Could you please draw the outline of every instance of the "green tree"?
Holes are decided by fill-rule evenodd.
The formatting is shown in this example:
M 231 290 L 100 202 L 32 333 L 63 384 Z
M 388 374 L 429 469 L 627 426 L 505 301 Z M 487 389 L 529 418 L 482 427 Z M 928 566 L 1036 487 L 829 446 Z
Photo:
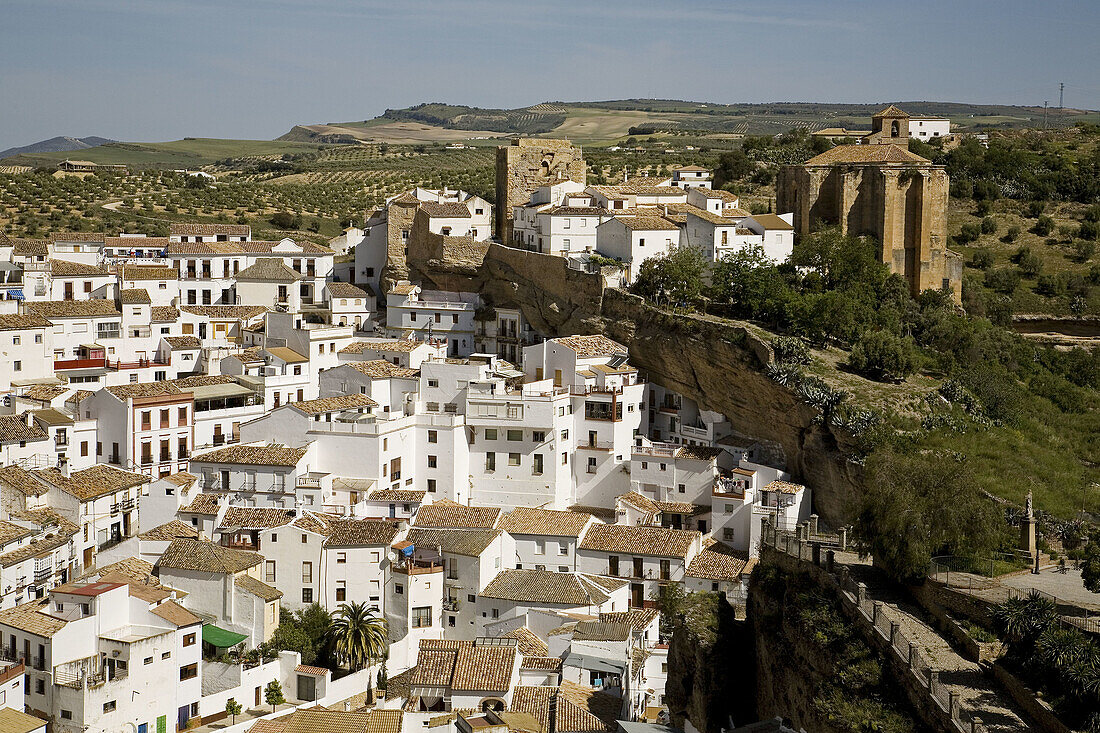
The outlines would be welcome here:
M 655 303 L 683 307 L 693 305 L 701 300 L 704 290 L 704 277 L 708 264 L 699 249 L 692 247 L 683 247 L 663 255 L 647 259 L 643 262 L 631 287 L 631 291 Z
M 264 697 L 266 704 L 272 705 L 272 712 L 275 711 L 276 706 L 286 702 L 280 682 L 276 678 L 265 686 Z
M 733 182 L 741 180 L 753 173 L 757 164 L 747 155 L 743 149 L 736 149 L 722 155 L 714 171 L 714 185 L 720 189 Z
M 1082 579 L 1085 588 L 1094 593 L 1100 593 L 1100 534 L 1094 534 L 1084 549 L 1084 554 L 1081 561 Z
M 231 716 L 232 724 L 235 724 L 235 717 L 242 712 L 242 705 L 233 698 L 232 697 L 227 700 L 225 707 L 225 711 L 227 715 Z
M 910 338 L 901 338 L 885 331 L 867 331 L 862 334 L 849 355 L 848 364 L 855 371 L 876 380 L 886 381 L 894 379 L 903 379 L 916 371 L 919 362 L 919 358 L 914 344 Z
M 281 610 L 279 626 L 275 630 L 271 638 L 265 645 L 268 649 L 278 651 L 285 650 L 298 652 L 301 656 L 303 664 L 314 664 L 327 656 L 332 620 L 327 611 L 318 604 L 314 603 L 294 613 L 285 608 Z
M 370 610 L 365 602 L 344 603 L 335 611 L 330 633 L 336 660 L 352 671 L 356 671 L 365 667 L 373 660 L 381 657 L 385 654 L 388 647 L 387 625 L 385 620 L 377 616 Z
M 864 491 L 855 523 L 855 531 L 861 551 L 870 554 L 897 580 L 911 581 L 923 578 L 933 555 L 983 556 L 999 544 L 1003 523 L 995 506 L 982 495 L 968 464 L 939 454 L 902 452 L 895 449 L 882 449 L 871 454 L 866 463 Z

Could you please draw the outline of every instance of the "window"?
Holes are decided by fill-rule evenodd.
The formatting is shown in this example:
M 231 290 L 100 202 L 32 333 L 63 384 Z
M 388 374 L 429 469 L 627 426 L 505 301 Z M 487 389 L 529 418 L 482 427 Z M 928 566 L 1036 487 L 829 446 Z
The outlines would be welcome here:
M 543 443 L 546 439 L 546 435 L 545 431 L 532 431 L 532 438 L 533 442 L 538 443 Z
M 566 442 L 569 438 L 569 430 L 567 429 L 563 429 L 560 434 L 561 436 L 561 440 Z
M 13 363 L 13 367 L 14 371 L 21 371 L 21 361 L 16 359 Z
M 161 656 L 162 660 L 166 660 L 170 658 L 171 656 L 171 652 L 167 651 L 161 654 Z
M 596 473 L 597 467 L 597 462 L 595 457 L 589 457 L 587 461 L 587 473 Z
M 509 458 L 508 460 L 509 466 L 519 466 L 521 462 L 521 453 L 509 453 Z
M 678 493 L 685 493 L 686 491 L 686 485 L 682 483 L 681 483 L 679 484 L 678 485 Z
M 543 454 L 533 454 L 533 460 L 532 473 L 535 475 L 540 475 L 544 472 L 543 461 Z
M 403 585 L 401 584 L 395 584 L 395 594 L 400 595 L 404 594 L 403 593 Z
M 183 681 L 192 679 L 197 677 L 197 662 L 180 667 L 180 680 Z
M 567 465 L 568 463 L 568 453 L 566 452 L 562 452 L 561 457 L 561 464 L 563 465 Z
M 143 411 L 141 414 L 141 430 L 151 430 L 151 411 Z
M 512 441 L 522 441 L 523 437 L 523 430 L 516 430 L 510 429 L 506 431 L 507 440 Z
M 723 539 L 726 541 L 734 541 L 734 530 L 731 528 L 725 528 L 723 531 Z
M 338 552 L 337 555 L 337 561 L 336 559 L 337 564 L 346 564 L 346 552 Z
M 144 665 L 148 665 L 152 664 L 153 660 L 153 657 L 147 657 L 145 658 L 144 659 Z
M 412 628 L 423 628 L 432 626 L 431 615 L 431 606 L 426 607 L 414 607 L 412 610 Z
M 540 539 L 535 541 L 535 553 L 540 555 L 545 553 L 545 541 Z
M 558 542 L 558 554 L 562 556 L 568 555 L 568 544 L 563 542 Z
M 437 468 L 437 456 L 433 455 L 429 455 L 427 458 L 427 464 L 428 468 Z
M 496 459 L 495 452 L 486 452 L 485 471 L 488 472 L 495 471 L 496 465 Z
M 435 430 L 429 430 L 427 437 L 428 443 L 438 443 L 438 432 Z
M 21 341 L 21 337 L 19 336 L 13 336 L 12 343 L 17 346 L 20 345 Z
M 313 602 L 313 588 L 303 588 L 302 593 L 302 602 L 308 604 Z
M 35 683 L 35 690 L 36 694 L 43 695 L 45 694 L 45 680 L 41 678 L 36 678 Z
M 179 407 L 178 410 L 178 421 L 181 426 L 187 422 L 187 407 Z
M 336 594 L 336 602 L 344 602 L 346 599 L 346 581 L 337 581 Z
M 438 387 L 439 385 L 438 380 L 436 379 L 428 379 L 427 382 L 427 386 L 430 387 Z
M 188 647 L 194 645 L 196 642 L 196 633 L 188 633 L 183 638 L 183 646 Z
M 72 720 L 72 711 L 63 709 L 60 712 L 61 719 L 68 720 Z
M 305 544 L 306 543 L 308 542 L 307 534 L 303 533 L 301 535 L 301 543 Z
M 308 561 L 302 562 L 302 583 L 312 583 L 312 563 Z
M 491 428 L 486 428 L 485 433 L 485 440 L 496 440 L 498 436 L 497 429 Z
M 276 562 L 272 560 L 267 560 L 265 563 L 265 582 L 272 584 L 276 582 Z
M 430 493 L 435 493 L 437 489 L 436 479 L 427 479 L 427 491 Z
M 104 713 L 112 712 L 116 710 L 116 701 L 108 701 L 103 704 L 102 708 Z

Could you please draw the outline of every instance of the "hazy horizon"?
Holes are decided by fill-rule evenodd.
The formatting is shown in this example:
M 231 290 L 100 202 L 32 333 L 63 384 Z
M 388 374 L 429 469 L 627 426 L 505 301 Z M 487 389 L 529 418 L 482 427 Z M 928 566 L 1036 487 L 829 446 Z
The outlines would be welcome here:
M 187 136 L 270 139 L 298 124 L 366 120 L 388 109 L 432 101 L 511 109 L 547 101 L 592 101 L 634 98 L 681 99 L 712 103 L 932 101 L 1035 106 L 1058 104 L 1058 82 L 1066 83 L 1066 107 L 1100 109 L 1100 87 L 1093 76 L 1100 63 L 1100 3 L 1011 1 L 998 4 L 928 0 L 920 13 L 897 4 L 842 0 L 832 2 L 739 3 L 710 0 L 590 4 L 567 0 L 552 6 L 525 6 L 500 0 L 408 1 L 398 6 L 376 0 L 156 0 L 7 0 L 0 37 L 0 97 L 8 101 L 0 115 L 0 150 L 58 136 L 98 136 L 127 141 L 164 141 Z

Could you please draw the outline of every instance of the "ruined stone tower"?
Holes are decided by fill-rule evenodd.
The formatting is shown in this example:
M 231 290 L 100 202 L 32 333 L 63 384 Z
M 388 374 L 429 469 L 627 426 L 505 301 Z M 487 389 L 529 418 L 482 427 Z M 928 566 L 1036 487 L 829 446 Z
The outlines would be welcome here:
M 496 164 L 496 187 L 495 194 L 496 234 L 500 242 L 510 242 L 512 237 L 512 207 L 524 203 L 538 187 L 571 180 L 586 185 L 586 168 L 581 149 L 565 139 L 539 139 L 521 138 L 512 140 L 510 145 L 497 147 Z
M 879 259 L 907 280 L 914 296 L 927 289 L 949 288 L 956 302 L 961 302 L 962 261 L 960 255 L 947 249 L 947 213 L 949 178 L 944 168 L 908 150 L 909 116 L 892 105 L 873 117 L 873 131 L 857 145 L 839 145 L 799 165 L 784 166 L 777 179 L 777 209 L 793 212 L 795 233 L 801 236 L 826 226 L 838 226 L 842 233 L 858 236 L 869 235 L 880 244 Z

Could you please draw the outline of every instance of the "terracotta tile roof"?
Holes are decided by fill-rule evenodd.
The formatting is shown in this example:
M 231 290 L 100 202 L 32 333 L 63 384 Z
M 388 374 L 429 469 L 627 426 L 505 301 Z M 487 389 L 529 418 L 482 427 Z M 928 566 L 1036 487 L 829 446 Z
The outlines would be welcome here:
M 48 239 L 54 242 L 80 242 L 103 243 L 106 237 L 105 233 L 101 232 L 50 232 Z
M 178 511 L 181 513 L 188 513 L 212 515 L 216 515 L 218 512 L 220 495 L 205 493 L 199 493 L 193 498 L 192 502 Z
M 676 450 L 676 457 L 698 460 L 712 460 L 723 454 L 723 450 L 717 448 L 706 446 L 700 446 L 684 445 Z
M 514 712 L 522 712 L 533 716 L 539 723 L 545 733 L 550 733 L 552 729 L 550 723 L 550 712 L 551 703 L 556 700 L 558 688 L 551 686 L 540 686 L 518 685 L 513 690 L 512 699 L 510 710 Z
M 619 697 L 567 681 L 563 681 L 559 688 L 555 720 L 555 733 L 601 733 L 614 730 L 622 704 Z
M 686 575 L 690 577 L 714 580 L 734 581 L 739 579 L 746 570 L 749 558 L 747 552 L 740 552 L 727 545 L 716 542 L 705 548 L 692 560 L 686 571 Z
M 626 347 L 602 335 L 581 335 L 557 338 L 552 340 L 572 350 L 581 358 L 600 356 L 627 355 L 628 351 Z
M 75 277 L 96 277 L 107 276 L 110 274 L 105 268 L 80 262 L 74 262 L 66 260 L 54 259 L 50 259 L 51 271 L 51 275 L 56 278 Z
M 284 264 L 283 260 L 279 258 L 259 258 L 254 264 L 242 270 L 234 276 L 236 280 L 270 282 L 292 282 L 302 278 L 302 275 Z
M 180 471 L 162 478 L 176 485 L 182 487 L 189 487 L 194 484 L 194 482 L 198 480 L 198 476 L 185 471 Z
M 588 514 L 607 522 L 614 522 L 616 517 L 616 512 L 614 508 L 603 507 L 590 505 L 582 505 L 578 504 L 567 507 L 568 511 L 584 514 Z
M 56 549 L 69 543 L 79 530 L 76 524 L 55 514 L 55 518 L 38 520 L 39 526 L 43 529 L 50 527 L 52 523 L 56 523 L 56 528 L 46 532 L 43 536 L 37 537 L 27 543 L 0 556 L 0 567 L 10 567 L 31 558 L 35 558 L 44 556 Z M 13 512 L 12 517 L 17 519 L 29 520 L 30 512 Z M 34 510 L 38 512 L 45 512 L 50 510 Z
M 251 305 L 187 305 L 179 307 L 181 311 L 189 314 L 201 316 L 219 320 L 229 320 L 250 321 L 267 313 L 267 308 L 263 306 Z
M 658 527 L 611 525 L 594 525 L 588 531 L 578 547 L 582 550 L 590 550 L 674 558 L 685 558 L 698 538 L 700 533 L 693 531 L 669 529 Z
M 662 514 L 677 514 L 693 516 L 710 512 L 712 508 L 708 505 L 701 505 L 688 502 L 655 502 Z
M 29 314 L 51 319 L 66 318 L 121 316 L 113 300 L 97 300 L 43 301 L 34 301 L 25 303 L 24 307 Z
M 296 528 L 302 529 L 313 533 L 328 536 L 331 519 L 327 515 L 315 514 L 311 512 L 307 512 L 296 518 L 290 525 Z
M 174 591 L 166 586 L 155 586 L 133 581 L 121 573 L 100 573 L 99 582 L 120 583 L 128 586 L 128 592 L 131 597 L 138 598 L 149 603 L 158 603 L 172 598 Z
M 10 238 L 13 248 L 13 255 L 18 256 L 47 256 L 49 245 L 52 243 L 46 239 L 14 238 Z
M 467 205 L 459 202 L 446 202 L 440 203 L 427 201 L 420 204 L 420 209 L 425 212 L 429 216 L 435 218 L 471 218 L 472 215 Z
M 27 496 L 37 497 L 48 493 L 49 486 L 36 479 L 34 474 L 19 466 L 13 464 L 0 468 L 0 483 Z
M 543 570 L 519 570 L 511 569 L 501 571 L 480 593 L 481 597 L 493 598 L 521 603 L 548 603 L 575 606 L 598 605 L 607 600 L 608 596 L 598 589 L 582 583 L 578 576 L 572 573 L 561 573 Z
M 273 507 L 250 507 L 228 506 L 223 516 L 220 527 L 223 531 L 234 529 L 268 529 L 283 526 L 292 523 L 297 516 L 296 510 Z
M 858 165 L 863 164 L 881 164 L 900 163 L 914 165 L 931 165 L 931 161 L 911 152 L 904 146 L 892 144 L 838 145 L 806 161 L 803 165 L 810 166 L 848 164 Z
M 406 281 L 399 281 L 389 291 L 390 294 L 401 295 L 409 295 L 418 287 L 410 282 Z
M 109 576 L 125 578 L 127 583 L 140 583 L 156 587 L 161 585 L 159 578 L 153 575 L 154 568 L 152 563 L 135 556 L 118 561 L 102 567 L 92 569 L 86 573 L 84 577 L 97 576 Z
M 121 280 L 126 281 L 148 281 L 155 280 L 160 281 L 177 280 L 179 276 L 179 272 L 175 268 L 164 266 L 134 265 L 122 265 L 119 271 Z
M 155 567 L 186 570 L 227 573 L 235 574 L 262 563 L 264 559 L 261 554 L 221 546 L 209 541 L 178 538 L 171 542 L 157 562 Z
M 354 711 L 332 710 L 320 706 L 300 708 L 285 716 L 272 721 L 257 721 L 278 723 L 280 727 L 271 729 L 252 727 L 249 733 L 401 733 L 403 712 L 399 710 L 383 709 L 372 709 L 365 711 Z M 321 669 L 311 667 L 307 669 Z
M 797 494 L 806 488 L 802 485 L 780 480 L 773 480 L 763 487 L 763 491 L 774 491 L 785 494 Z
M 65 626 L 67 622 L 49 615 L 44 612 L 49 606 L 49 598 L 47 597 L 0 611 L 0 623 L 38 636 L 47 638 L 51 637 Z
M 262 599 L 266 602 L 274 601 L 282 597 L 283 592 L 249 575 L 240 575 L 235 578 L 234 585 L 238 588 Z
M 467 506 L 444 500 L 422 506 L 418 509 L 414 523 L 415 527 L 459 528 L 476 528 L 489 529 L 495 526 L 500 516 L 501 510 L 497 507 Z
M 632 214 L 628 213 L 616 215 L 615 218 L 621 222 L 629 229 L 636 231 L 677 231 L 679 228 L 675 223 L 661 216 L 638 213 Z
M 597 191 L 607 198 L 615 198 L 629 195 L 658 196 L 664 196 L 685 195 L 685 190 L 668 185 L 655 185 L 650 181 L 645 179 L 641 182 L 629 181 L 623 184 L 611 186 L 591 186 L 590 189 Z
M 361 362 L 348 362 L 341 365 L 349 367 L 373 379 L 384 379 L 393 378 L 414 379 L 419 377 L 421 370 L 395 365 L 384 360 L 373 360 Z
M 307 453 L 307 448 L 292 448 L 281 445 L 233 445 L 191 457 L 193 462 L 219 463 L 245 465 L 264 465 L 293 467 L 297 465 Z
M 581 641 L 624 641 L 628 639 L 631 631 L 628 624 L 621 622 L 593 621 L 579 621 L 573 629 L 573 639 Z
M 152 480 L 143 474 L 126 471 L 104 464 L 98 464 L 72 473 L 67 477 L 58 469 L 44 469 L 34 472 L 40 477 L 82 501 L 87 501 L 113 492 L 139 486 Z
M 304 401 L 287 403 L 288 405 L 308 415 L 318 415 L 353 409 L 377 407 L 378 403 L 365 394 L 354 393 L 350 394 Z
M 328 538 L 325 543 L 326 547 L 391 545 L 401 528 L 401 523 L 388 521 L 370 520 L 339 519 L 330 521 L 328 527 Z
M 500 519 L 499 528 L 513 534 L 526 534 L 548 536 L 578 537 L 591 519 L 591 515 L 567 511 L 559 511 L 525 507 L 519 507 L 507 513 Z
M 731 216 L 719 215 L 712 212 L 697 208 L 694 210 L 686 211 L 682 213 L 695 216 L 711 224 L 718 226 L 737 226 L 740 220 Z
M 24 330 L 36 328 L 45 328 L 52 325 L 47 319 L 41 316 L 32 314 L 4 314 L 0 316 L 0 331 L 17 330 Z
M 422 502 L 427 492 L 422 490 L 400 489 L 379 489 L 372 492 L 368 495 L 367 500 L 372 501 L 377 501 L 407 503 L 418 503 Z
M 199 349 L 203 346 L 201 340 L 195 336 L 191 335 L 184 335 L 180 336 L 167 336 L 163 337 L 165 342 L 168 343 L 172 350 L 190 350 Z
M 368 297 L 367 291 L 351 283 L 339 282 L 330 282 L 325 285 L 329 293 L 330 297 L 343 298 L 364 298 Z
M 184 627 L 203 623 L 202 619 L 190 611 L 181 606 L 173 600 L 167 600 L 162 603 L 151 610 L 152 613 L 178 627 Z
M 0 730 L 4 733 L 33 733 L 40 730 L 46 730 L 48 721 L 10 707 L 0 708 Z
M 281 347 L 273 346 L 265 349 L 266 353 L 279 359 L 287 363 L 309 363 L 309 357 L 294 350 L 287 347 Z
M 353 342 L 340 350 L 340 354 L 354 354 L 366 351 L 375 351 L 385 353 L 408 353 L 425 343 L 411 339 L 394 339 L 373 339 Z
M 427 648 L 422 641 L 418 651 L 416 670 L 409 683 L 414 686 L 441 687 L 449 687 L 454 673 L 454 665 L 457 654 L 457 644 L 452 648 Z
M 197 538 L 198 534 L 197 529 L 191 525 L 176 519 L 173 520 L 142 533 L 138 536 L 143 540 L 156 541 L 170 541 L 177 538 Z
M 659 617 L 659 611 L 654 608 L 635 608 L 627 611 L 600 613 L 598 620 L 609 623 L 624 623 L 633 631 L 641 631 L 650 626 Z
M 118 385 L 106 387 L 107 391 L 124 402 L 129 398 L 175 395 L 180 395 L 184 392 L 171 382 L 152 382 L 148 383 L 138 383 Z
M 617 497 L 617 502 L 621 502 L 644 512 L 652 514 L 656 514 L 660 512 L 660 508 L 656 502 L 637 492 L 632 491 Z
M 466 556 L 477 557 L 501 534 L 500 530 L 490 529 L 445 529 L 410 527 L 406 539 L 415 545 L 427 548 L 440 547 L 443 552 Z
M 159 249 L 163 250 L 169 243 L 168 237 L 131 237 L 111 236 L 104 238 L 104 245 L 108 247 L 128 249 Z
M 165 382 L 185 391 L 198 387 L 225 384 L 232 384 L 237 383 L 237 378 L 230 375 L 196 375 L 172 380 Z
M 251 235 L 251 229 L 249 225 L 214 223 L 192 223 L 172 222 L 169 231 L 170 236 L 214 236 L 218 235 L 235 236 L 243 236 L 247 237 Z
M 555 216 L 597 216 L 610 217 L 611 213 L 607 210 L 599 207 L 589 206 L 559 206 L 549 209 L 546 213 Z
M 276 719 L 263 719 L 257 720 L 253 726 L 248 731 L 248 733 L 282 733 L 284 727 L 289 716 Z
M 545 657 L 548 653 L 548 648 L 547 643 L 536 634 L 525 626 L 522 626 L 502 635 L 502 638 L 517 640 L 517 647 L 521 655 L 525 657 Z
M 156 322 L 172 322 L 177 320 L 179 316 L 179 310 L 171 306 L 153 306 L 151 310 L 151 321 Z
M 473 644 L 458 648 L 454 665 L 454 672 L 450 686 L 453 691 L 487 691 L 502 692 L 510 689 L 517 651 L 516 647 L 482 646 Z
M 793 225 L 787 222 L 778 215 L 774 214 L 760 214 L 752 216 L 753 220 L 768 230 L 793 230 Z
M 148 292 L 145 288 L 130 288 L 119 291 L 119 300 L 122 305 L 134 305 L 151 304 L 151 298 Z
M 532 655 L 524 655 L 521 661 L 520 668 L 528 670 L 555 671 L 559 671 L 562 666 L 562 659 L 557 657 L 540 656 Z

